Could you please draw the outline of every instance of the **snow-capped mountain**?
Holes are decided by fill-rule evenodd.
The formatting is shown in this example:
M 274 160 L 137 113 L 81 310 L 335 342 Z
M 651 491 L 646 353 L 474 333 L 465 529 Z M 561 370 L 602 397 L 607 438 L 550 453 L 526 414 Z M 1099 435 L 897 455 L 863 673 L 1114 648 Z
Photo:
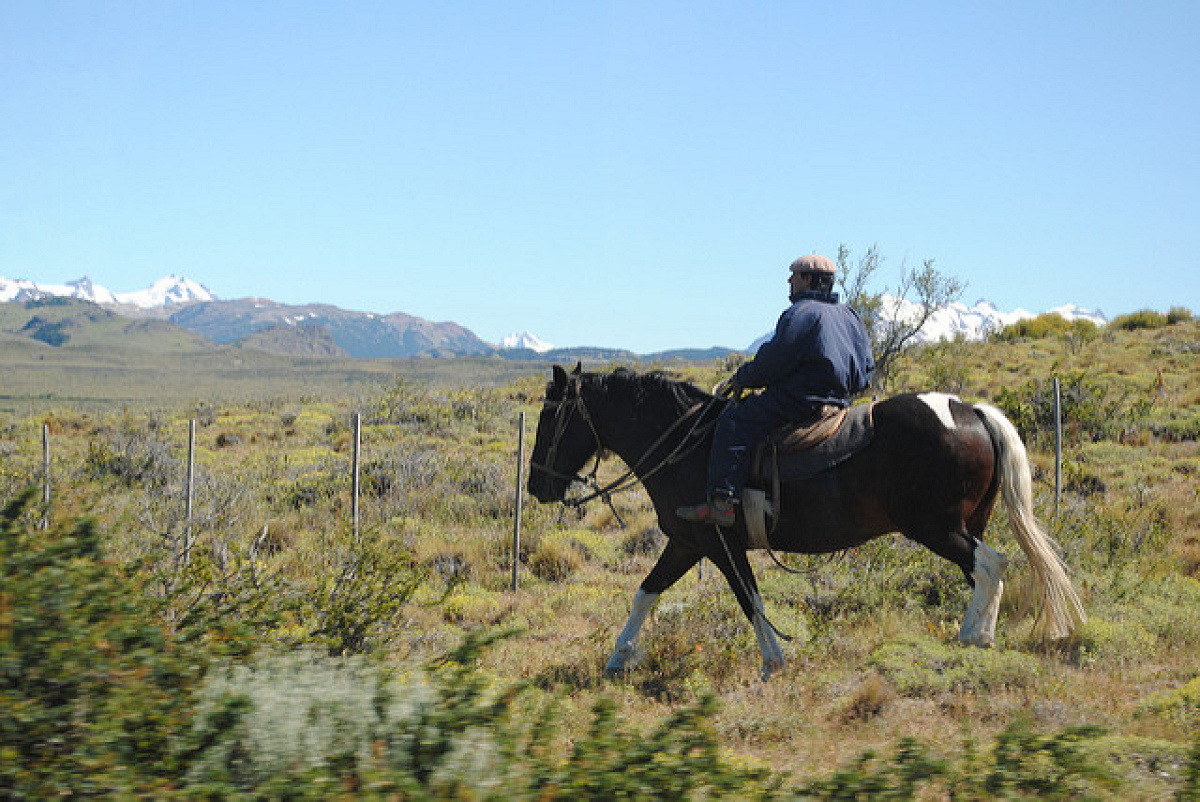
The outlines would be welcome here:
M 201 301 L 213 301 L 217 298 L 204 286 L 189 279 L 172 275 L 156 280 L 149 288 L 136 292 L 118 294 L 117 298 L 120 303 L 129 304 L 144 309 L 174 306 Z
M 352 312 L 317 304 L 295 307 L 264 300 L 222 301 L 201 284 L 183 277 L 169 275 L 140 291 L 117 294 L 85 277 L 61 284 L 44 284 L 25 279 L 0 278 L 0 303 L 32 301 L 51 297 L 67 297 L 114 308 L 121 315 L 162 318 L 220 342 L 231 341 L 273 325 L 322 326 L 330 330 L 336 343 L 354 358 L 406 358 L 419 355 L 500 353 L 507 358 L 525 359 L 561 350 L 527 331 L 507 335 L 496 348 L 456 324 L 438 324 L 399 313 L 384 316 Z M 936 312 L 919 333 L 919 341 L 932 342 L 959 336 L 974 341 L 1015 322 L 1038 315 L 1020 308 L 1007 312 L 982 299 L 971 306 L 956 302 Z M 917 304 L 884 294 L 882 312 L 885 321 L 910 317 L 918 312 Z M 1070 321 L 1085 319 L 1101 326 L 1108 324 L 1103 313 L 1068 304 L 1048 310 Z M 752 355 L 772 334 L 768 333 L 747 348 Z
M 0 302 L 39 300 L 48 297 L 68 297 L 104 305 L 129 305 L 142 309 L 152 309 L 175 306 L 191 302 L 216 300 L 215 296 L 199 283 L 172 275 L 156 280 L 148 289 L 127 293 L 114 293 L 105 287 L 95 284 L 87 276 L 62 284 L 44 284 L 25 279 L 9 279 L 0 277 Z
M 556 347 L 546 342 L 526 330 L 520 333 L 512 333 L 503 338 L 498 346 L 502 349 L 524 349 L 531 350 L 537 353 L 545 353 L 552 350 Z
M 980 340 L 992 333 L 1021 320 L 1037 317 L 1039 313 L 1030 312 L 1020 308 L 1012 311 L 1003 311 L 987 300 L 980 300 L 970 307 L 960 302 L 954 302 L 936 312 L 922 329 L 917 338 L 920 342 L 937 342 L 943 340 L 951 340 L 960 335 L 968 340 Z M 882 298 L 881 313 L 885 321 L 900 319 L 911 319 L 920 312 L 916 303 L 885 294 Z M 1057 314 L 1069 321 L 1088 320 L 1103 327 L 1108 321 L 1103 313 L 1084 309 L 1073 304 L 1067 304 L 1044 311 Z M 752 354 L 774 334 L 770 332 L 757 340 L 746 350 Z
M 63 284 L 41 284 L 25 279 L 7 279 L 0 276 L 0 302 L 35 300 L 50 296 L 55 297 L 70 297 L 102 304 L 114 304 L 118 302 L 115 295 L 105 288 L 94 284 L 89 278 L 85 277 Z
M 254 348 L 281 353 L 375 359 L 495 355 L 497 349 L 458 324 L 433 322 L 399 312 L 384 314 L 351 311 L 325 304 L 288 305 L 257 297 L 222 301 L 201 284 L 174 274 L 160 279 L 144 290 L 117 294 L 84 278 L 64 284 L 42 284 L 24 279 L 0 278 L 0 303 L 35 301 L 58 297 L 96 304 L 117 315 L 139 319 L 158 319 L 219 343 L 247 342 Z
M 920 333 L 919 340 L 923 342 L 936 342 L 961 336 L 969 340 L 979 340 L 991 333 L 1022 320 L 1036 317 L 1039 313 L 1030 312 L 1020 308 L 1010 312 L 1001 310 L 989 301 L 981 300 L 969 307 L 960 302 L 954 302 L 934 313 Z M 886 320 L 910 319 L 919 313 L 919 306 L 912 302 L 884 294 L 883 299 L 883 313 Z M 1045 311 L 1057 314 L 1069 321 L 1088 320 L 1099 326 L 1105 325 L 1108 321 L 1102 313 L 1083 309 L 1071 303 Z

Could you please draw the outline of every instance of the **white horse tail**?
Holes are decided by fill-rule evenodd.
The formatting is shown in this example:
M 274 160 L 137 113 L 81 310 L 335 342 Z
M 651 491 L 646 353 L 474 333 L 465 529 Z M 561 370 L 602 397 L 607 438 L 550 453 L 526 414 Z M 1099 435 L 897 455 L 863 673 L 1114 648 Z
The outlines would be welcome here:
M 1086 620 L 1083 606 L 1067 574 L 1064 564 L 1055 549 L 1055 544 L 1040 527 L 1034 516 L 1032 504 L 1032 478 L 1026 450 L 1017 430 L 998 408 L 985 404 L 976 404 L 976 408 L 997 450 L 1002 498 L 1012 523 L 1015 536 L 1028 560 L 1037 597 L 1033 636 L 1042 642 L 1067 638 L 1077 633 Z

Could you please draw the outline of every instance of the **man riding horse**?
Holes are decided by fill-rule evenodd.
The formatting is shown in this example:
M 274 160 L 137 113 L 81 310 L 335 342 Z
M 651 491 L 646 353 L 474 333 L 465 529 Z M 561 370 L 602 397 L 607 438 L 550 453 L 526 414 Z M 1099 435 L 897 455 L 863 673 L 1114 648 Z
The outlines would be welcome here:
M 852 397 L 868 388 L 874 367 L 869 336 L 855 310 L 841 303 L 833 289 L 836 267 L 831 259 L 815 253 L 797 258 L 790 266 L 790 307 L 780 316 L 773 337 L 761 346 L 753 360 L 743 364 L 720 392 L 737 399 L 744 388 L 763 390 L 728 406 L 717 422 L 708 472 L 707 501 L 678 509 L 675 514 L 686 520 L 721 526 L 733 526 L 756 445 L 774 430 L 786 424 L 804 425 L 821 417 L 830 407 L 847 408 Z
M 783 668 L 786 659 L 767 616 L 747 554 L 752 546 L 735 502 L 746 481 L 750 449 L 777 426 L 816 415 L 818 406 L 846 406 L 851 396 L 867 387 L 874 365 L 860 319 L 832 296 L 833 263 L 814 254 L 792 264 L 793 305 L 781 316 L 775 335 L 735 375 L 725 391 L 735 396 L 742 386 L 766 386 L 763 394 L 731 404 L 687 383 L 621 369 L 606 373 L 585 373 L 579 364 L 571 374 L 555 365 L 539 417 L 528 488 L 540 502 L 565 502 L 568 487 L 590 481 L 579 474 L 588 461 L 610 452 L 630 467 L 625 477 L 585 498 L 601 497 L 633 478 L 641 482 L 652 502 L 668 545 L 633 596 L 630 613 L 604 670 L 612 674 L 627 670 L 636 662 L 639 633 L 660 596 L 705 557 L 724 575 L 755 633 L 767 677 Z M 1016 427 L 996 407 L 940 393 L 910 393 L 879 401 L 871 407 L 872 434 L 865 444 L 817 473 L 783 477 L 767 546 L 781 552 L 823 554 L 854 547 L 896 531 L 958 566 L 972 591 L 958 636 L 964 644 L 993 647 L 1008 558 L 983 540 L 995 503 L 1001 499 L 1030 573 L 1035 615 L 1031 633 L 1036 640 L 1051 641 L 1073 636 L 1086 620 L 1082 604 L 1050 539 L 1035 519 L 1030 463 Z M 687 506 L 705 492 L 711 495 L 707 503 Z

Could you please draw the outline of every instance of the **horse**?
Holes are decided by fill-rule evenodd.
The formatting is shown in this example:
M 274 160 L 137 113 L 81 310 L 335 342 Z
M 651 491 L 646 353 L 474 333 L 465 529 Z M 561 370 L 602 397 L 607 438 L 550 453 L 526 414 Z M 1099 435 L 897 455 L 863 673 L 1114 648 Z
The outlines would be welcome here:
M 973 591 L 957 637 L 966 645 L 992 648 L 1007 558 L 981 539 L 998 497 L 1004 501 L 1016 540 L 1026 556 L 1036 594 L 1033 636 L 1044 643 L 1071 637 L 1086 620 L 1082 604 L 1053 545 L 1033 515 L 1031 474 L 1026 450 L 1014 425 L 993 405 L 965 403 L 951 394 L 900 394 L 874 404 L 874 434 L 866 448 L 816 476 L 783 485 L 769 546 L 773 551 L 814 554 L 838 552 L 897 531 L 958 566 Z M 604 670 L 612 676 L 631 667 L 643 623 L 662 593 L 705 557 L 721 571 L 752 626 L 762 656 L 764 680 L 785 667 L 784 654 L 767 617 L 747 555 L 749 543 L 742 514 L 731 529 L 684 521 L 675 510 L 704 497 L 714 422 L 729 401 L 663 375 L 619 369 L 605 373 L 584 372 L 578 363 L 571 374 L 556 364 L 539 416 L 527 488 L 539 503 L 565 502 L 567 491 L 593 457 L 592 483 L 603 454 L 617 454 L 630 469 L 615 485 L 640 482 L 648 493 L 668 544 L 634 595 L 631 612 Z M 607 493 L 612 487 L 598 489 L 592 497 Z

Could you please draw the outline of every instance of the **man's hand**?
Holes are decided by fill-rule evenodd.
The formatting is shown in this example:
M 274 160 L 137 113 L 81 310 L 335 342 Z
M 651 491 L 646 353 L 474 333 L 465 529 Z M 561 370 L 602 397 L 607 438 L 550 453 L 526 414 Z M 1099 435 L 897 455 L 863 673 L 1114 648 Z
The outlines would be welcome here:
M 713 394 L 720 398 L 730 400 L 736 400 L 740 398 L 743 392 L 743 388 L 739 385 L 734 377 L 730 377 L 717 385 L 714 389 Z

